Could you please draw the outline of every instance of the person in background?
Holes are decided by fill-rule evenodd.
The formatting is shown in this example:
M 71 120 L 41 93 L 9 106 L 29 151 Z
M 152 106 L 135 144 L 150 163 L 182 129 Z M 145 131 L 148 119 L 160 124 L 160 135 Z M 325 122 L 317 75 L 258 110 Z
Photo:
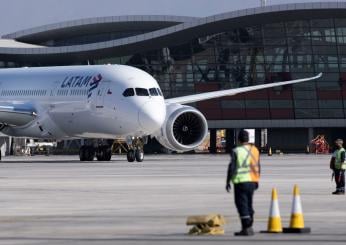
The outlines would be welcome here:
M 344 195 L 345 193 L 345 171 L 346 167 L 345 156 L 345 150 L 343 147 L 343 140 L 338 138 L 335 142 L 336 149 L 333 154 L 330 163 L 330 167 L 333 171 L 333 175 L 335 179 L 336 187 L 336 191 L 332 192 L 332 194 L 337 195 Z

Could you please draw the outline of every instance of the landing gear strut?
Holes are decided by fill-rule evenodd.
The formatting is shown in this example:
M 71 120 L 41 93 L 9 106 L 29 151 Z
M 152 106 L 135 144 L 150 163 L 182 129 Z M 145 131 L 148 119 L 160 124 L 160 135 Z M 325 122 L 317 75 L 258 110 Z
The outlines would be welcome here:
M 128 162 L 135 162 L 133 161 L 142 162 L 144 159 L 144 153 L 143 148 L 144 144 L 145 144 L 143 139 L 138 137 L 133 137 L 129 139 L 128 138 L 129 151 L 128 149 L 127 158 Z

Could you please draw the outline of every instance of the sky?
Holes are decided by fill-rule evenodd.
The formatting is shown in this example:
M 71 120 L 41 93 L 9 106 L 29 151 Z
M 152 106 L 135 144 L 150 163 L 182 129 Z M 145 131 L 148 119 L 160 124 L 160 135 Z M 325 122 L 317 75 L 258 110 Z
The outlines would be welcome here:
M 245 8 L 260 6 L 260 0 L 0 0 L 0 36 L 6 34 L 21 30 L 28 28 L 70 20 L 74 20 L 82 18 L 108 16 L 135 15 L 173 15 L 202 17 Z M 267 0 L 267 5 L 302 2 L 326 2 L 330 0 Z M 334 2 L 342 2 L 346 0 L 334 0 Z

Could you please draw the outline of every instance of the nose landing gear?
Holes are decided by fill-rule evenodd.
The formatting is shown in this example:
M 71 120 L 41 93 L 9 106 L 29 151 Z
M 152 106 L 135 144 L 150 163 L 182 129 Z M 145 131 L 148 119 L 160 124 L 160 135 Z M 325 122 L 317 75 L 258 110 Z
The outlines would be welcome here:
M 134 137 L 127 140 L 127 141 L 129 148 L 127 155 L 127 158 L 128 162 L 135 162 L 133 161 L 142 162 L 144 159 L 144 153 L 143 148 L 144 144 L 145 144 L 143 139 L 138 137 L 134 138 Z

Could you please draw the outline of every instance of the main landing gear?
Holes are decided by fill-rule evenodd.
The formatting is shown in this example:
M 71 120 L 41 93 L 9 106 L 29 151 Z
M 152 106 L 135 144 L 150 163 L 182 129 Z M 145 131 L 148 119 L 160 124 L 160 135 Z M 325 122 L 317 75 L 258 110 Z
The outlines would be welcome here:
M 133 161 L 142 162 L 144 159 L 144 154 L 143 147 L 145 143 L 143 139 L 141 138 L 135 137 L 131 137 L 133 138 L 128 138 L 127 141 L 129 148 L 128 152 L 127 153 L 127 158 L 128 162 L 135 162 Z
M 99 161 L 110 161 L 112 156 L 111 144 L 107 144 L 105 145 L 99 145 L 96 147 L 95 147 L 91 145 L 83 145 L 80 149 L 79 153 L 80 161 L 93 161 L 96 155 L 96 159 Z
M 93 146 L 83 145 L 80 149 L 79 153 L 80 161 L 93 161 L 95 156 L 95 148 Z
M 112 156 L 112 141 L 99 141 L 98 144 L 95 140 L 94 144 L 88 145 L 83 145 L 80 149 L 79 153 L 80 161 L 93 161 L 95 157 L 99 161 L 110 161 Z M 143 162 L 144 158 L 144 153 L 143 146 L 148 142 L 146 137 L 142 138 L 138 137 L 129 137 L 125 140 L 128 146 L 127 159 L 128 162 L 132 162 L 136 161 L 139 162 Z

